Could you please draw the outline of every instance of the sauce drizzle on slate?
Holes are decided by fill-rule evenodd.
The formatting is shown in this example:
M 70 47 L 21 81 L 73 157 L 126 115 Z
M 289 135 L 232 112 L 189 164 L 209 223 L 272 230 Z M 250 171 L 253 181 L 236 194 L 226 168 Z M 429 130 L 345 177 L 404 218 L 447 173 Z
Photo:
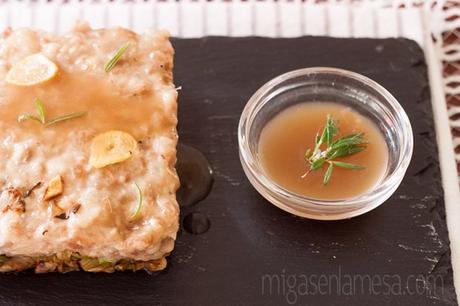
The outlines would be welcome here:
M 202 153 L 196 149 L 188 145 L 178 144 L 177 151 L 177 162 L 176 167 L 180 180 L 181 185 L 177 192 L 177 201 L 181 207 L 185 207 L 193 205 L 206 198 L 210 192 L 213 184 L 212 170 L 208 161 Z

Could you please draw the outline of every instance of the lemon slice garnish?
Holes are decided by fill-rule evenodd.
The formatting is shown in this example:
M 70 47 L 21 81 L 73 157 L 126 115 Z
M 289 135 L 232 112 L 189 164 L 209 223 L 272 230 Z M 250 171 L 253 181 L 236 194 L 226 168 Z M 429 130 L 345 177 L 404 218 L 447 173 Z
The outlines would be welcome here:
M 29 56 L 28 56 L 15 64 L 8 72 L 5 81 L 8 83 L 21 86 L 30 86 L 42 83 L 47 81 L 53 78 L 57 74 L 58 68 L 55 63 L 50 60 L 45 56 L 41 54 L 34 54 Z
M 129 134 L 125 132 L 113 130 L 98 135 L 92 140 L 89 163 L 96 168 L 101 168 L 111 164 L 119 163 L 128 159 L 137 151 L 137 141 Z

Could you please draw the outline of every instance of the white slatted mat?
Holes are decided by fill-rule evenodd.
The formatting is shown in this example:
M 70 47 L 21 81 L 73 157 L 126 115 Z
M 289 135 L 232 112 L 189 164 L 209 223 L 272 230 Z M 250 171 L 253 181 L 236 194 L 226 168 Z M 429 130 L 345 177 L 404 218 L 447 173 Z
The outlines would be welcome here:
M 156 22 L 155 13 L 155 8 L 152 2 L 140 2 L 132 8 L 131 14 L 137 18 L 132 18 L 131 23 L 132 29 L 137 32 L 141 32 L 147 28 L 151 28 L 155 27 L 155 20 Z
M 90 23 L 90 25 L 94 28 L 103 28 L 107 22 L 107 13 L 106 6 L 102 4 L 98 3 L 89 3 L 85 4 L 82 10 L 82 19 L 85 20 Z M 46 6 L 44 6 L 45 8 L 46 10 Z
M 184 1 L 179 3 L 179 36 L 186 38 L 190 38 L 204 36 L 206 32 L 204 20 L 204 9 L 203 2 Z
M 350 17 L 351 11 L 351 7 L 347 5 L 343 4 L 337 4 L 333 5 L 329 5 L 327 11 L 328 15 L 329 27 L 329 35 L 336 37 L 352 37 L 353 29 L 351 29 L 351 22 Z M 370 26 L 364 24 L 361 26 Z
M 246 2 L 234 1 L 228 4 L 227 4 L 230 8 L 230 12 L 228 17 L 230 20 L 230 36 L 246 36 L 250 33 L 253 33 L 253 25 L 252 21 L 253 11 L 254 10 L 253 6 L 253 2 Z
M 180 21 L 179 10 L 179 3 L 174 1 L 170 1 L 166 2 L 159 2 L 155 4 L 155 16 L 156 20 L 155 27 L 166 29 L 170 31 L 171 35 L 176 36 L 180 36 L 179 33 L 181 33 L 180 28 L 179 19 Z M 141 17 L 135 16 L 133 18 L 139 18 Z
M 276 2 L 268 1 L 270 2 L 255 2 L 254 5 L 253 18 L 251 22 L 254 24 L 254 34 L 258 36 L 277 37 L 278 35 L 278 7 Z M 249 33 L 250 36 L 253 33 Z
M 352 14 L 351 19 L 351 27 L 353 31 L 353 37 L 376 37 L 375 26 L 375 12 L 372 8 L 365 6 L 357 7 L 351 10 Z M 370 25 L 365 27 L 364 28 L 363 24 Z
M 327 11 L 325 5 L 303 4 L 303 12 L 302 16 L 304 23 L 304 33 L 310 35 L 328 35 L 328 30 L 327 21 L 329 20 Z
M 280 3 L 279 8 L 279 35 L 283 37 L 297 37 L 303 35 L 303 31 L 302 22 L 303 24 L 302 6 L 301 2 L 290 2 L 286 1 Z
M 205 11 L 204 14 L 206 17 L 204 21 L 205 35 L 229 35 L 229 15 L 228 17 L 229 10 L 229 6 L 222 2 L 210 2 L 204 7 Z
M 132 24 L 133 16 L 132 9 L 131 11 L 132 5 L 129 3 L 115 2 L 110 5 L 110 9 L 107 12 L 107 25 L 110 27 L 115 27 L 119 26 L 121 27 L 130 28 Z M 136 16 L 135 19 L 140 18 Z M 85 9 L 83 6 L 83 10 Z
M 396 37 L 400 35 L 402 36 L 405 34 L 398 28 L 400 27 L 399 22 L 399 10 L 392 8 L 384 8 L 376 11 L 375 18 L 375 24 L 376 30 L 375 35 L 379 38 L 392 37 Z
M 281 0 L 277 2 L 271 1 L 235 1 L 229 2 L 217 1 L 207 2 L 203 0 L 195 1 L 187 0 L 178 2 L 174 1 L 157 2 L 153 1 L 143 1 L 135 2 L 115 1 L 110 3 L 72 0 L 65 4 L 57 5 L 53 2 L 40 1 L 36 2 L 11 1 L 0 4 L 0 29 L 10 26 L 14 28 L 34 26 L 50 31 L 64 32 L 69 30 L 77 20 L 86 20 L 95 28 L 120 26 L 132 28 L 140 33 L 151 27 L 167 28 L 174 36 L 190 38 L 209 35 L 244 36 L 255 35 L 273 37 L 294 37 L 304 35 L 327 35 L 335 37 L 392 37 L 401 36 L 414 39 L 422 45 L 423 43 L 422 18 L 418 9 L 407 9 L 402 11 L 391 8 L 382 9 L 375 6 L 347 5 L 339 3 L 323 4 L 313 4 L 309 2 Z

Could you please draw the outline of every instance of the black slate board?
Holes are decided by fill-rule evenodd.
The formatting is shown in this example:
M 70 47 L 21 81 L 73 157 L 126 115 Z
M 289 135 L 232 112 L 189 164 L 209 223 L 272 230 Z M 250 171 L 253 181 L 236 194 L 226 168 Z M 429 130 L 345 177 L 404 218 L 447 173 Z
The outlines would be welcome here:
M 232 38 L 210 38 L 198 40 L 173 40 L 177 53 L 175 65 L 175 83 L 184 87 L 180 93 L 179 125 L 180 141 L 198 148 L 208 157 L 214 170 L 215 182 L 210 195 L 198 205 L 183 209 L 182 218 L 190 212 L 200 212 L 208 216 L 211 226 L 209 231 L 200 235 L 193 235 L 181 230 L 168 270 L 152 275 L 145 273 L 117 273 L 113 275 L 80 273 L 37 275 L 26 273 L 15 275 L 0 275 L 0 301 L 5 304 L 24 303 L 172 304 L 183 305 L 279 305 L 294 302 L 305 305 L 456 305 L 440 175 L 424 56 L 415 42 L 402 39 L 341 39 L 304 37 L 296 39 Z M 374 79 L 394 94 L 407 111 L 414 128 L 416 150 L 407 175 L 398 191 L 381 207 L 363 216 L 343 221 L 325 222 L 302 219 L 286 213 L 267 203 L 251 186 L 244 175 L 238 158 L 237 127 L 239 116 L 250 95 L 266 81 L 289 70 L 312 66 L 332 66 L 356 71 Z M 421 274 L 427 281 L 425 291 L 421 281 L 415 281 Z M 351 277 L 356 285 L 349 287 Z M 419 293 L 415 292 L 418 283 Z

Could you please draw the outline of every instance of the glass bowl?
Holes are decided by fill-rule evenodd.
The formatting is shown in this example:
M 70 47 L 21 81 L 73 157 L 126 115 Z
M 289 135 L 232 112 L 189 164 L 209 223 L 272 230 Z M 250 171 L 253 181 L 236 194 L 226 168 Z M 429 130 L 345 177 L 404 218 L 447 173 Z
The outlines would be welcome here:
M 334 68 L 322 67 L 315 67 L 292 71 L 276 77 L 261 87 L 248 101 L 241 115 L 238 130 L 239 149 L 242 166 L 247 177 L 256 190 L 266 199 L 273 204 L 286 211 L 302 217 L 321 220 L 336 220 L 349 218 L 363 214 L 379 206 L 393 194 L 400 184 L 411 160 L 413 149 L 413 137 L 411 125 L 407 115 L 402 107 L 394 97 L 384 88 L 372 80 L 362 75 L 349 71 Z M 368 118 L 376 124 L 386 141 L 389 152 L 386 170 L 382 178 L 368 191 L 358 196 L 341 200 L 320 200 L 293 193 L 274 182 L 265 172 L 261 164 L 258 145 L 261 132 L 267 122 L 283 110 L 295 104 L 321 101 L 338 103 L 350 107 Z

